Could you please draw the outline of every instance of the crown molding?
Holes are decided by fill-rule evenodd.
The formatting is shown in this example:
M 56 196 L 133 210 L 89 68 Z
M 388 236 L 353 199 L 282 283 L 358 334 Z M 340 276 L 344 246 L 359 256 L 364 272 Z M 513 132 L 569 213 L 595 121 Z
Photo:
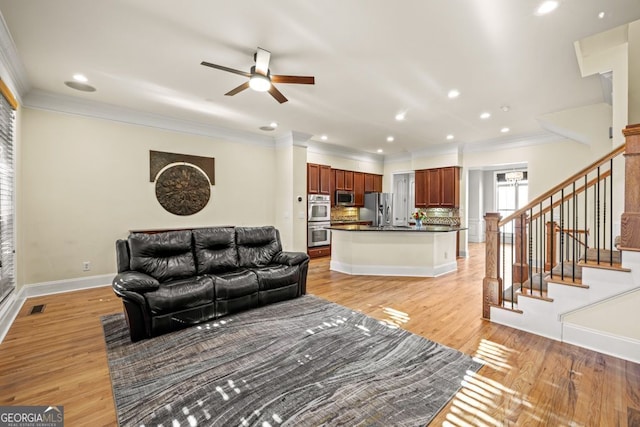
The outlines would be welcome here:
M 241 131 L 218 127 L 207 124 L 129 109 L 113 105 L 75 97 L 55 94 L 37 90 L 33 90 L 25 97 L 23 105 L 29 108 L 64 113 L 137 125 L 195 135 L 208 137 L 246 144 L 275 147 L 275 137 L 261 135 L 249 132 Z
M 512 137 L 487 140 L 475 143 L 471 143 L 461 144 L 460 147 L 463 153 L 480 152 L 514 149 L 530 146 L 553 143 L 556 142 L 566 140 L 566 138 L 562 138 L 555 134 L 548 132 L 537 132 L 534 133 L 519 135 Z
M 385 158 L 383 155 L 375 154 L 357 150 L 342 146 L 314 141 L 308 141 L 308 152 L 310 152 L 318 154 L 331 155 L 347 159 L 359 161 L 379 163 L 383 163 Z
M 23 97 L 31 90 L 31 86 L 28 80 L 26 70 L 17 52 L 17 49 L 2 14 L 0 12 L 0 63 L 9 76 L 2 76 L 6 83 L 13 91 L 16 98 L 21 102 Z

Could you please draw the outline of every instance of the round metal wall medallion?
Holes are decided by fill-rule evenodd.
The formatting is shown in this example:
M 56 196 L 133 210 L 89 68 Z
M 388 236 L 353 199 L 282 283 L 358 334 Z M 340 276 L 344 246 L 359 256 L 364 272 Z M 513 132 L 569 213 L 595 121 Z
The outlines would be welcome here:
M 206 176 L 200 169 L 188 164 L 178 164 L 168 167 L 161 171 L 157 177 L 155 186 L 156 198 L 164 209 L 171 213 L 184 216 L 195 214 L 204 208 L 207 204 L 210 197 L 210 184 Z

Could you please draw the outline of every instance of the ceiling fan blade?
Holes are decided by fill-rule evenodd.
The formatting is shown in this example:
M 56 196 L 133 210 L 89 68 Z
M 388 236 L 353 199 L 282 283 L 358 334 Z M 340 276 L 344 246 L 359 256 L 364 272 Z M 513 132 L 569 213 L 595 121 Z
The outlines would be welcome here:
M 311 85 L 315 84 L 315 78 L 312 76 L 296 76 L 276 75 L 272 75 L 271 78 L 272 82 L 277 83 L 301 84 L 311 84 Z
M 255 71 L 261 74 L 266 76 L 268 75 L 270 58 L 271 53 L 268 51 L 259 47 L 258 46 L 255 60 L 256 64 L 255 67 Z
M 249 82 L 246 82 L 233 89 L 225 94 L 227 96 L 231 96 L 235 95 L 240 92 L 248 88 L 249 88 Z
M 288 101 L 288 99 L 272 84 L 269 89 L 268 91 L 279 103 L 283 103 Z
M 221 70 L 241 75 L 246 77 L 250 77 L 252 75 L 249 73 L 219 65 L 210 63 L 202 60 L 201 65 L 202 65 Z

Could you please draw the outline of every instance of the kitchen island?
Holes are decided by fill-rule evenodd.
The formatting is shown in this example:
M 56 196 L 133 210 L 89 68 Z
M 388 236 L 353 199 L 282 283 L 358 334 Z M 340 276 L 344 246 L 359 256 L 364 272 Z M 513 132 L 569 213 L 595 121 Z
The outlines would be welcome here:
M 408 226 L 395 226 L 379 227 L 358 225 L 329 226 L 331 233 L 331 257 L 330 266 L 331 270 L 353 275 L 409 276 L 434 277 L 457 270 L 456 255 L 456 247 L 457 231 L 466 229 L 460 227 L 438 226 L 424 226 L 420 228 Z

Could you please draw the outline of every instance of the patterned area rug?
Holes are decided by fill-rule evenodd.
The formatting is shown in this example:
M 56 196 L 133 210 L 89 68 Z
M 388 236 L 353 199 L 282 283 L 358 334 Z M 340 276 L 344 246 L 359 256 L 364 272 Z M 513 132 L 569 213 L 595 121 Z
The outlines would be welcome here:
M 458 390 L 467 371 L 477 371 L 482 365 L 459 351 L 438 344 L 347 308 L 310 295 L 238 314 L 198 326 L 131 344 L 123 314 L 104 316 L 103 323 L 109 364 L 118 419 L 121 426 L 272 426 L 418 426 L 428 424 Z

